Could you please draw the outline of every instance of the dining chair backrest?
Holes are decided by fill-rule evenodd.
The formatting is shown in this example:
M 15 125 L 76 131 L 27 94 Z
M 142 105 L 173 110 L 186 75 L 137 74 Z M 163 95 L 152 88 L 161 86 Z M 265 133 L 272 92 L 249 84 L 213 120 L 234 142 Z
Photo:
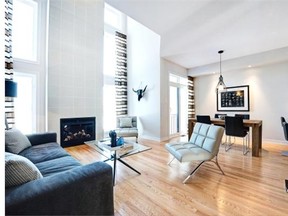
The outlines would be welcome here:
M 226 116 L 225 119 L 225 131 L 226 135 L 231 136 L 241 137 L 245 137 L 247 135 L 247 131 L 246 131 L 244 126 L 243 123 L 243 119 L 242 117 L 238 117 Z
M 248 114 L 235 114 L 235 117 L 242 117 L 244 119 L 250 119 L 250 115 Z
M 285 138 L 288 142 L 288 124 L 283 116 L 282 118 L 281 116 L 281 122 L 283 129 Z
M 281 117 L 281 120 L 282 126 L 285 122 L 286 124 L 286 121 L 284 117 Z
M 196 121 L 200 123 L 211 124 L 211 120 L 209 115 L 197 115 L 196 118 L 198 120 Z
M 214 115 L 214 119 L 215 118 L 223 119 L 223 121 L 226 115 L 227 117 L 227 114 L 221 114 L 217 113 Z
M 249 120 L 250 119 L 250 115 L 248 114 L 235 114 L 235 117 L 242 117 L 244 119 Z M 246 131 L 249 131 L 249 127 L 244 127 Z

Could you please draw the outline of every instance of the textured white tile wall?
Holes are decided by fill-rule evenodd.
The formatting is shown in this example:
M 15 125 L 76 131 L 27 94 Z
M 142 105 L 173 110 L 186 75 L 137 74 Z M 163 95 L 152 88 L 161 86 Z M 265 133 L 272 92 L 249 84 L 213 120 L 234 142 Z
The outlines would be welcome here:
M 49 17 L 48 56 L 48 131 L 57 131 L 59 139 L 60 133 L 60 118 L 96 116 L 97 138 L 102 137 L 103 133 L 102 124 L 103 126 L 102 113 L 103 108 L 102 95 L 103 77 L 102 73 L 103 63 L 103 51 L 104 5 L 103 0 L 50 0 Z

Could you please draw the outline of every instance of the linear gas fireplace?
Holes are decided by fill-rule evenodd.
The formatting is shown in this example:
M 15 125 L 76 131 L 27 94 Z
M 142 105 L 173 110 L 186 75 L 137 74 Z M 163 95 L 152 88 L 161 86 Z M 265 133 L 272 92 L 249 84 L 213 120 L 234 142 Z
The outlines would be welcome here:
M 96 140 L 95 139 L 96 128 L 95 121 L 96 117 L 83 117 L 81 118 L 64 118 L 60 119 L 60 132 L 61 138 L 60 143 L 62 147 L 67 147 L 82 144 L 86 141 Z

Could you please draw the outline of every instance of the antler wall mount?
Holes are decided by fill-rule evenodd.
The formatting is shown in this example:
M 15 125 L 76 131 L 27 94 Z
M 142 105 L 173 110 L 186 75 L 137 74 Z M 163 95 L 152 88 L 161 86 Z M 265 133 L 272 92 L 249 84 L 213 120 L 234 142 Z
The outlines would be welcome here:
M 143 97 L 147 87 L 147 84 L 144 89 L 133 90 L 135 89 L 133 87 L 132 90 L 136 93 L 138 97 L 138 101 L 140 101 L 142 97 Z

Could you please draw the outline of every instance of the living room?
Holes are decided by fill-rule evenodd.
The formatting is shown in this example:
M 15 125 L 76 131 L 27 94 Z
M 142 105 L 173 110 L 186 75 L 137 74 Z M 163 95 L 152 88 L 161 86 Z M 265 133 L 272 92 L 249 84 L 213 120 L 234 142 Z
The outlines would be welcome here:
M 103 72 L 102 52 L 103 46 L 103 38 L 98 32 L 102 32 L 104 27 L 103 14 L 103 2 L 99 1 L 90 7 L 91 11 L 98 10 L 91 18 L 86 15 L 85 25 L 79 27 L 75 24 L 83 21 L 80 15 L 74 16 L 72 12 L 66 9 L 73 7 L 67 2 L 67 6 L 51 1 L 50 6 L 50 11 L 48 47 L 48 56 L 45 57 L 46 50 L 42 48 L 40 64 L 38 68 L 30 70 L 40 71 L 40 75 L 36 74 L 37 78 L 37 97 L 39 101 L 35 112 L 37 116 L 33 131 L 47 131 L 45 130 L 59 131 L 59 119 L 67 117 L 96 116 L 97 126 L 97 138 L 103 137 L 103 102 L 102 98 L 103 92 Z M 169 125 L 167 121 L 169 117 L 169 72 L 183 77 L 189 75 L 194 77 L 195 93 L 195 109 L 197 114 L 208 114 L 212 116 L 216 113 L 216 97 L 214 88 L 217 84 L 219 75 L 214 73 L 219 73 L 218 50 L 213 53 L 216 62 L 208 65 L 187 69 L 164 59 L 160 57 L 160 36 L 136 21 L 128 17 L 127 21 L 128 49 L 128 71 L 138 71 L 134 73 L 130 72 L 128 78 L 128 106 L 129 114 L 138 116 L 142 122 L 139 126 L 140 134 L 145 138 L 160 141 L 169 139 Z M 239 58 L 230 59 L 230 50 L 226 50 L 223 54 L 222 72 L 226 86 L 233 86 L 250 85 L 250 118 L 263 120 L 263 139 L 278 143 L 285 143 L 281 129 L 280 116 L 285 115 L 286 107 L 284 102 L 288 98 L 284 93 L 279 97 L 272 97 L 279 92 L 286 92 L 285 79 L 287 75 L 285 71 L 287 58 L 287 46 L 268 51 Z M 132 88 L 138 88 L 140 83 L 148 85 L 145 97 L 139 103 Z M 14 70 L 19 72 L 25 65 L 15 59 Z M 84 7 L 81 2 L 76 1 L 75 6 L 71 3 L 76 11 L 77 7 Z M 41 75 L 48 66 L 48 77 Z M 273 109 L 273 116 L 266 113 Z M 48 95 L 44 94 L 47 87 Z M 75 37 L 70 35 L 75 31 Z M 49 58 L 46 64 L 44 59 Z M 70 86 L 70 82 L 76 84 Z M 90 19 L 93 24 L 89 25 Z M 46 17 L 42 23 L 46 22 Z M 264 122 L 269 122 L 269 126 Z
M 129 114 L 139 116 L 142 122 L 140 126 L 140 133 L 147 138 L 161 141 L 169 138 L 169 128 L 166 122 L 169 117 L 168 94 L 169 90 L 168 81 L 169 77 L 167 72 L 171 71 L 181 76 L 186 73 L 186 69 L 160 58 L 160 36 L 129 17 L 127 19 L 127 35 L 129 35 L 128 46 L 130 55 L 128 55 L 128 71 L 137 71 L 137 73 L 130 73 L 128 77 L 128 89 L 136 88 L 141 82 L 148 85 L 146 103 L 138 103 L 133 92 L 128 90 L 128 105 Z M 95 19 L 86 18 L 90 20 L 97 20 L 97 24 L 93 25 L 95 29 L 87 26 L 88 35 L 93 35 L 97 36 L 97 40 L 89 37 L 85 39 L 92 51 L 86 50 L 88 57 L 82 60 L 86 53 L 81 53 L 73 48 L 67 47 L 68 51 L 63 50 L 54 50 L 53 42 L 53 29 L 51 29 L 52 33 L 48 59 L 48 67 L 51 67 L 48 79 L 55 80 L 66 80 L 68 77 L 78 83 L 74 87 L 66 83 L 50 82 L 54 89 L 47 87 L 53 92 L 47 97 L 52 100 L 58 97 L 59 102 L 48 103 L 48 124 L 51 129 L 59 131 L 59 124 L 57 120 L 61 117 L 70 117 L 79 115 L 77 109 L 83 109 L 87 106 L 86 111 L 81 115 L 93 115 L 96 109 L 97 124 L 102 126 L 102 103 L 100 99 L 102 95 L 101 81 L 102 73 L 92 74 L 83 71 L 92 71 L 93 66 L 97 72 L 101 67 L 101 51 L 94 52 L 101 47 L 102 39 L 97 32 L 99 28 L 103 29 L 103 17 L 99 17 L 102 11 L 100 11 L 95 14 Z M 252 107 L 250 112 L 251 118 L 260 119 L 272 125 L 268 129 L 264 122 L 263 129 L 263 139 L 283 141 L 283 137 L 279 117 L 285 114 L 286 106 L 275 106 L 275 104 L 281 104 L 287 96 L 279 97 L 272 97 L 274 88 L 277 92 L 286 92 L 285 83 L 285 62 L 287 54 L 287 46 L 286 48 L 278 49 L 266 53 L 262 53 L 229 61 L 227 66 L 223 64 L 223 71 L 227 85 L 231 86 L 250 85 L 251 102 L 252 106 L 259 106 L 260 110 Z M 195 91 L 195 109 L 211 115 L 215 114 L 216 101 L 213 86 L 217 86 L 217 75 L 212 76 L 195 78 L 195 87 L 199 86 L 197 91 Z M 68 108 L 69 101 L 79 99 L 76 95 L 63 95 L 59 94 L 59 88 L 67 89 L 66 92 L 71 92 L 76 91 L 83 85 L 85 85 L 86 91 L 86 99 L 80 98 L 82 106 L 75 105 Z M 67 52 L 74 55 L 74 61 L 89 62 L 89 68 L 83 68 L 82 65 L 74 67 L 70 64 L 71 60 Z M 63 22 L 66 27 L 60 26 L 59 19 L 54 18 L 62 32 L 62 35 L 69 34 L 67 26 L 74 26 Z M 246 58 L 252 59 L 254 64 L 257 64 L 252 68 L 244 68 L 243 61 Z M 273 103 L 273 112 L 278 118 L 266 114 L 264 107 L 268 109 Z M 60 60 L 59 55 L 65 56 L 62 62 L 64 69 L 58 67 L 54 70 L 54 64 L 58 65 Z M 69 75 L 71 70 L 78 71 L 79 75 L 74 78 Z M 60 38 L 62 44 L 69 43 L 68 37 Z M 219 66 L 216 64 L 211 66 L 210 71 L 217 71 Z M 91 98 L 97 98 L 97 102 L 91 103 Z M 204 79 L 209 79 L 209 83 L 201 83 Z M 202 89 L 205 86 L 211 86 L 209 93 L 206 88 Z M 142 56 L 146 53 L 150 53 L 143 60 Z M 79 83 L 81 79 L 86 80 L 85 84 Z M 269 81 L 269 88 L 264 87 L 267 81 Z M 142 130 L 141 125 L 150 125 Z M 267 98 L 275 100 L 280 100 L 270 102 Z M 96 86 L 93 81 L 96 79 L 98 81 Z M 96 131 L 99 135 L 101 138 L 101 131 Z M 257 86 L 253 79 L 258 80 Z M 272 65 L 266 59 L 271 59 Z M 72 14 L 68 13 L 68 20 Z M 63 12 L 62 19 L 66 19 L 65 17 Z M 279 57 L 275 60 L 270 57 Z M 218 58 L 217 51 L 214 55 Z M 59 40 L 58 34 L 55 40 Z M 230 68 L 225 72 L 229 64 Z M 86 74 L 84 78 L 80 74 Z M 274 76 L 269 75 L 272 71 Z M 89 23 L 87 19 L 84 23 Z M 258 62 L 260 58 L 263 62 Z M 153 110 L 148 108 L 153 106 Z M 187 72 L 190 74 L 192 69 Z M 60 109 L 55 112 L 54 109 Z M 153 80 L 149 79 L 154 76 Z M 58 92 L 54 92 L 57 88 Z M 263 99 L 261 97 L 268 96 Z M 203 102 L 203 98 L 207 99 Z M 68 112 L 70 116 L 66 116 Z M 97 128 L 101 130 L 101 126 Z M 197 102 L 199 99 L 201 103 Z
M 47 73 L 47 76 L 40 75 L 37 91 L 40 105 L 37 111 L 38 118 L 36 132 L 54 131 L 60 134 L 60 118 L 66 118 L 84 116 L 96 116 L 96 137 L 100 139 L 104 137 L 103 124 L 103 61 L 104 1 L 56 1 L 50 0 L 49 5 L 49 13 L 44 20 L 49 19 L 48 32 L 48 48 L 44 52 L 44 59 L 48 59 L 47 64 L 43 60 L 40 71 Z M 127 16 L 128 54 L 128 114 L 138 116 L 140 138 L 156 149 L 159 155 L 163 155 L 163 142 L 167 142 L 171 138 L 169 132 L 169 72 L 182 76 L 194 76 L 195 102 L 196 114 L 207 114 L 215 116 L 217 104 L 215 90 L 219 75 L 219 61 L 204 66 L 188 69 L 161 57 L 161 38 L 158 34 L 131 18 Z M 279 163 L 287 166 L 287 158 L 283 159 L 280 152 L 287 148 L 280 122 L 280 116 L 287 117 L 288 103 L 287 89 L 288 47 L 286 42 L 285 46 L 259 53 L 244 56 L 240 58 L 231 58 L 222 62 L 223 68 L 222 73 L 227 86 L 250 85 L 250 108 L 249 113 L 252 119 L 258 119 L 263 121 L 263 143 L 275 144 L 277 150 L 273 154 Z M 141 82 L 148 87 L 144 97 L 139 102 L 132 88 L 138 87 Z M 119 180 L 129 181 L 126 176 L 136 179 L 135 175 L 128 173 L 124 168 L 120 169 Z M 139 161 L 144 159 L 140 155 L 136 160 L 136 164 L 144 169 Z M 284 184 L 282 177 L 278 177 L 277 186 Z M 228 59 L 230 50 L 225 50 L 223 57 Z M 13 69 L 18 70 L 20 66 L 15 60 Z M 217 177 L 219 173 L 211 176 L 198 172 L 208 178 Z M 168 208 L 162 214 L 174 214 Z M 166 161 L 159 166 L 165 170 Z M 283 196 L 279 206 L 288 198 Z M 146 152 L 150 158 L 156 157 L 151 153 Z M 130 215 L 134 213 L 127 211 L 122 215 Z M 146 163 L 153 163 L 152 159 L 146 159 Z M 240 158 L 245 163 L 249 163 L 246 158 Z M 252 67 L 247 66 L 248 59 L 251 63 Z M 217 48 L 214 55 L 218 60 Z M 118 191 L 125 194 L 125 188 Z M 206 214 L 215 213 L 203 210 Z M 161 160 L 166 160 L 165 153 Z M 149 175 L 145 171 L 143 177 Z M 145 187 L 142 180 L 140 186 Z M 174 174 L 183 177 L 181 173 Z M 282 189 L 284 193 L 284 185 L 277 193 Z M 44 92 L 47 87 L 47 96 Z M 282 171 L 285 172 L 285 168 L 281 167 Z M 210 184 L 206 179 L 205 184 Z M 189 172 L 188 166 L 185 171 Z M 227 211 L 222 214 L 228 215 Z M 283 207 L 284 212 L 288 210 Z M 157 182 L 157 178 L 152 180 Z M 116 202 L 120 202 L 119 197 Z M 157 209 L 157 214 L 161 211 Z M 279 155 L 277 159 L 277 151 Z

